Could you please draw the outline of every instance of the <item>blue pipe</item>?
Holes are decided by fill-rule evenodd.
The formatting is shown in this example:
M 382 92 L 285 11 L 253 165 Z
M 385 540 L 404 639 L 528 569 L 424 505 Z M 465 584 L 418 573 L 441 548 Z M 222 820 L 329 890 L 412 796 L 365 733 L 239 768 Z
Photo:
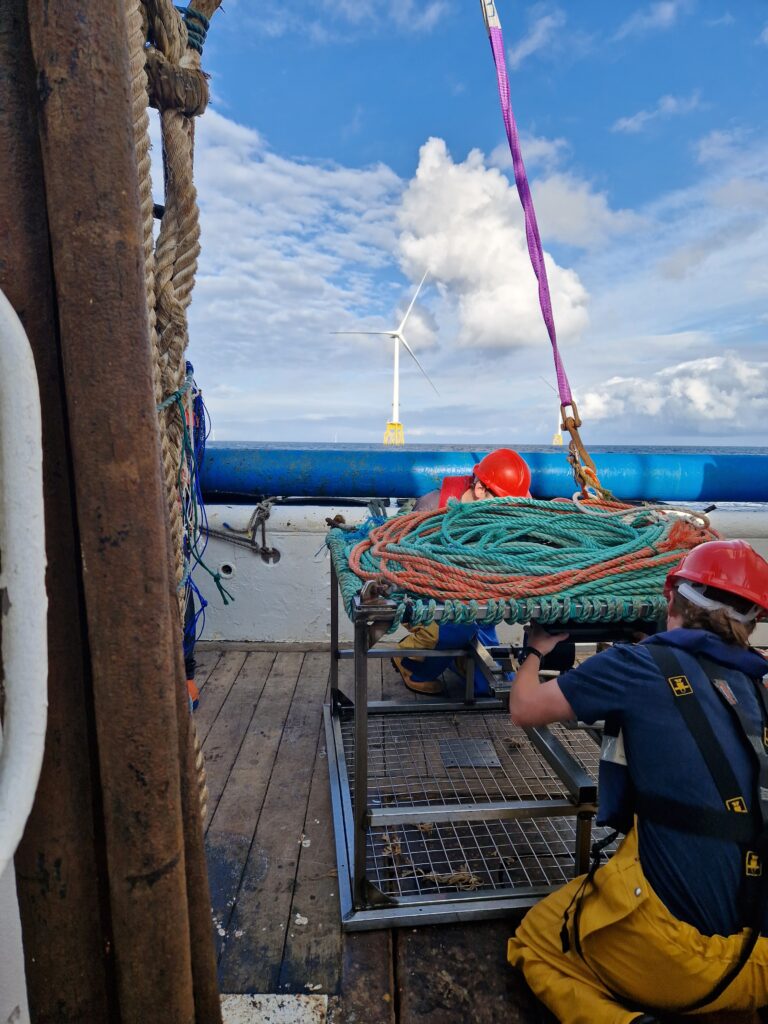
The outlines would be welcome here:
M 439 487 L 443 476 L 468 474 L 489 449 L 431 450 L 426 448 L 338 445 L 306 447 L 290 445 L 264 447 L 256 443 L 209 442 L 202 470 L 202 488 L 206 500 L 247 499 L 257 496 L 378 497 L 415 497 Z M 719 450 L 694 453 L 592 449 L 591 454 L 597 466 L 601 482 L 619 499 L 632 500 L 768 502 L 768 454 L 750 454 Z M 516 448 L 528 462 L 532 473 L 531 493 L 540 499 L 571 495 L 575 488 L 565 449 L 521 447 Z

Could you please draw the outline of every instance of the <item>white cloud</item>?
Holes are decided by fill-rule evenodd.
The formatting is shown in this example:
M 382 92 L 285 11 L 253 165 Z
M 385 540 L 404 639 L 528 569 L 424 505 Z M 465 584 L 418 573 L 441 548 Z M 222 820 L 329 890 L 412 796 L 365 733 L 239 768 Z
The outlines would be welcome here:
M 536 285 L 525 241 L 522 213 L 516 191 L 498 170 L 486 166 L 481 153 L 473 150 L 462 164 L 455 164 L 441 139 L 431 139 L 422 147 L 417 172 L 404 193 L 400 221 L 402 232 L 400 243 L 405 268 L 411 276 L 427 267 L 442 287 L 448 304 L 453 307 L 456 318 L 455 340 L 460 347 L 511 349 L 543 342 L 546 337 L 539 307 Z M 556 320 L 562 338 L 578 335 L 587 324 L 586 292 L 574 271 L 558 266 L 548 254 L 544 256 Z
M 758 42 L 764 45 L 768 45 L 768 23 L 763 29 L 758 38 Z
M 301 21 L 301 32 L 315 43 L 321 45 L 338 41 L 360 33 L 373 33 L 395 29 L 404 33 L 429 33 L 451 9 L 450 0 L 428 0 L 421 2 L 414 0 L 315 0 L 295 3 L 290 10 L 281 0 L 260 0 L 257 11 L 242 10 L 241 21 L 247 21 L 254 31 L 269 38 L 278 38 L 296 30 L 297 22 Z
M 654 108 L 650 110 L 642 110 L 630 116 L 618 119 L 612 126 L 612 131 L 633 134 L 643 131 L 650 122 L 661 119 L 687 114 L 695 110 L 700 109 L 702 105 L 699 93 L 695 92 L 690 97 L 678 97 L 667 95 L 661 97 Z
M 714 130 L 696 142 L 695 147 L 697 159 L 700 163 L 708 163 L 714 161 L 723 162 L 731 159 L 741 151 L 748 135 L 742 127 L 725 130 Z
M 550 441 L 558 401 L 539 378 L 552 376 L 551 360 L 522 229 L 522 211 L 513 185 L 477 151 L 455 163 L 440 139 L 423 146 L 416 175 L 406 182 L 383 164 L 362 169 L 290 159 L 272 151 L 263 136 L 210 109 L 197 125 L 196 174 L 202 213 L 202 256 L 191 308 L 191 358 L 210 405 L 218 439 L 379 440 L 391 403 L 392 346 L 386 338 L 332 337 L 332 330 L 392 328 L 406 305 L 425 265 L 434 272 L 410 319 L 406 334 L 441 395 L 437 399 L 408 359 L 402 361 L 401 398 L 407 434 L 420 440 L 477 437 L 489 444 L 515 440 Z M 662 367 L 689 362 L 692 381 L 678 392 L 683 409 L 715 407 L 717 374 L 698 362 L 733 352 L 723 374 L 768 362 L 764 319 L 768 292 L 768 217 L 761 190 L 768 175 L 768 146 L 735 132 L 701 146 L 700 180 L 637 211 L 611 210 L 606 197 L 565 170 L 566 148 L 541 146 L 542 159 L 561 157 L 563 169 L 543 163 L 545 178 L 532 186 L 544 242 L 572 239 L 584 246 L 601 231 L 601 240 L 568 266 L 557 252 L 546 258 L 562 352 L 582 415 L 590 393 L 585 438 L 592 444 L 704 437 L 690 417 L 666 427 L 673 405 Z M 748 389 L 742 414 L 711 418 L 711 441 L 764 436 Z M 608 378 L 643 382 L 648 407 L 660 409 L 657 417 L 643 417 L 630 400 L 631 385 L 602 383 Z M 727 142 L 729 176 L 725 181 L 714 151 Z M 627 414 L 599 416 L 600 404 Z M 392 269 L 398 260 L 406 276 L 393 279 Z
M 588 247 L 600 244 L 610 235 L 620 235 L 637 228 L 642 219 L 630 210 L 611 210 L 606 194 L 595 192 L 589 183 L 566 173 L 556 173 L 535 182 L 533 188 L 538 220 L 547 238 L 580 247 Z
M 735 17 L 727 10 L 722 16 L 706 20 L 705 25 L 710 28 L 725 27 L 729 27 L 735 23 Z
M 531 185 L 538 221 L 547 240 L 585 248 L 601 243 L 609 236 L 624 233 L 638 226 L 639 217 L 630 210 L 611 210 L 607 194 L 595 191 L 591 183 L 568 172 L 555 170 L 568 154 L 568 143 L 564 140 L 530 136 L 520 139 L 528 171 L 540 170 L 543 176 L 535 179 Z M 507 141 L 493 149 L 488 161 L 491 166 L 507 171 L 512 170 L 512 161 Z
M 416 2 L 416 0 L 390 0 L 386 6 L 390 8 L 393 20 L 401 28 L 413 31 L 431 31 L 448 11 L 449 5 L 441 0 L 432 0 L 428 3 Z
M 559 164 L 566 157 L 569 147 L 568 142 L 562 138 L 549 139 L 535 136 L 522 134 L 519 139 L 527 170 L 542 169 L 548 170 Z M 511 153 L 506 139 L 491 151 L 488 161 L 490 165 L 506 171 L 513 168 Z
M 715 431 L 734 438 L 759 432 L 768 412 L 768 393 L 765 386 L 768 363 L 748 361 L 729 351 L 722 355 L 688 361 L 663 369 L 648 377 L 614 377 L 582 397 L 579 410 L 585 420 L 622 419 L 626 431 L 631 431 L 633 423 L 647 427 L 643 417 L 653 417 L 660 426 L 671 434 L 711 434 Z
M 549 46 L 556 35 L 566 24 L 566 16 L 564 11 L 559 8 L 540 14 L 535 13 L 527 34 L 524 38 L 514 45 L 509 47 L 507 53 L 508 62 L 511 69 L 517 69 L 523 61 L 537 52 Z M 535 7 L 534 12 L 540 10 Z
M 661 0 L 635 13 L 620 26 L 615 35 L 616 40 L 635 35 L 661 30 L 668 30 L 675 25 L 680 15 L 688 11 L 692 7 L 691 0 Z
M 752 212 L 768 210 L 768 183 L 750 178 L 731 178 L 720 187 L 714 190 L 712 194 L 712 202 L 723 207 L 743 208 Z
M 391 312 L 395 301 L 375 287 L 378 278 L 389 265 L 396 240 L 395 209 L 403 182 L 383 164 L 356 170 L 333 164 L 309 164 L 273 154 L 258 133 L 244 128 L 210 108 L 196 129 L 196 181 L 201 211 L 202 253 L 190 314 L 193 359 L 202 363 L 214 383 L 266 373 L 271 381 L 284 374 L 281 359 L 291 352 L 301 359 L 300 373 L 311 374 L 342 350 L 339 340 L 331 338 L 330 331 L 345 328 L 356 310 Z M 359 339 L 351 343 L 360 350 Z

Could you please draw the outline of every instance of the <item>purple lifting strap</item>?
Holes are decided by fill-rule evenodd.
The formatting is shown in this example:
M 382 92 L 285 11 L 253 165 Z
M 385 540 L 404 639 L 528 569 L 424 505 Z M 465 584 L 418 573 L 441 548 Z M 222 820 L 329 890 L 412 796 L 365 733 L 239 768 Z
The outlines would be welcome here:
M 499 25 L 488 25 L 489 36 L 497 74 L 498 88 L 506 132 L 513 161 L 514 175 L 525 218 L 526 237 L 531 263 L 537 279 L 540 304 L 543 317 L 552 346 L 560 400 L 564 406 L 571 405 L 573 400 L 566 372 L 559 353 L 548 282 L 539 232 L 532 198 L 521 152 L 517 128 L 512 110 L 502 31 Z

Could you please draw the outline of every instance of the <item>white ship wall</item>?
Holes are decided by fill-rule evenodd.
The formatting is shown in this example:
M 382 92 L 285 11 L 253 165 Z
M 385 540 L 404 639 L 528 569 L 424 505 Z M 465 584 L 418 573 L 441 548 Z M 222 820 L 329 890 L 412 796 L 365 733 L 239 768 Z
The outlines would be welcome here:
M 361 524 L 369 514 L 367 507 L 274 506 L 266 523 L 266 543 L 280 552 L 280 560 L 272 565 L 263 561 L 255 548 L 245 547 L 215 536 L 210 537 L 204 558 L 211 571 L 222 573 L 223 581 L 235 600 L 225 607 L 211 577 L 199 568 L 194 577 L 208 603 L 202 639 L 213 641 L 326 644 L 330 639 L 330 559 L 324 541 L 328 528 L 326 520 L 340 513 L 348 524 Z M 751 506 L 733 510 L 717 510 L 710 515 L 711 525 L 725 536 L 745 538 L 768 560 L 768 506 Z M 208 506 L 209 525 L 217 531 L 246 530 L 253 506 Z M 342 640 L 352 642 L 352 626 L 340 603 L 340 635 Z M 768 625 L 758 627 L 755 642 L 768 645 Z M 512 626 L 499 630 L 501 642 L 509 642 L 516 631 Z M 256 540 L 261 544 L 259 529 Z
M 15 882 L 14 866 L 10 862 L 0 877 L 0 1022 L 11 1024 L 29 1024 L 30 1020 L 27 1001 L 25 970 L 23 957 L 22 936 Z

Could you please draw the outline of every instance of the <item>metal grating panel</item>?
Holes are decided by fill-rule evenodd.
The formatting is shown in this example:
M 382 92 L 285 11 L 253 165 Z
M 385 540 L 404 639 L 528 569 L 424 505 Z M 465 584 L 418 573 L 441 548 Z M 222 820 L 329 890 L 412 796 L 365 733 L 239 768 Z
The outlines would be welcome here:
M 543 818 L 475 823 L 459 822 L 432 824 L 427 821 L 417 826 L 396 826 L 387 830 L 369 829 L 367 853 L 367 877 L 387 896 L 398 897 L 536 887 L 560 886 L 574 877 L 575 820 L 568 818 Z
M 501 763 L 490 740 L 480 739 L 445 739 L 440 741 L 440 753 L 445 767 L 501 767 Z
M 405 806 L 428 806 L 432 804 L 479 804 L 494 801 L 565 799 L 568 794 L 562 783 L 530 743 L 522 730 L 514 726 L 505 712 L 462 711 L 458 712 L 368 715 L 368 759 L 369 803 L 370 807 Z M 441 751 L 442 744 L 469 740 L 489 744 L 500 765 L 445 765 Z M 354 717 L 349 715 L 341 724 L 347 770 L 350 779 L 354 772 Z
M 591 778 L 596 782 L 598 778 L 600 751 L 600 746 L 589 732 L 582 727 L 555 723 L 548 727 L 550 731 L 567 751 L 580 762 Z
M 572 815 L 506 817 L 480 821 L 462 820 L 462 807 L 481 807 L 486 802 L 561 801 L 568 798 L 567 789 L 524 732 L 513 725 L 506 711 L 462 709 L 420 713 L 416 704 L 411 710 L 368 713 L 368 806 L 372 808 L 419 808 L 420 821 L 368 827 L 365 846 L 365 879 L 394 904 L 386 911 L 378 910 L 377 925 L 421 922 L 421 913 L 431 906 L 451 920 L 457 916 L 492 916 L 506 905 L 526 906 L 574 877 L 578 842 L 575 804 Z M 550 727 L 555 739 L 596 779 L 600 749 L 592 733 L 581 727 L 557 724 Z M 344 780 L 345 820 L 351 825 L 354 769 L 354 713 L 336 717 L 338 764 Z M 430 822 L 430 807 L 455 804 L 455 820 Z M 609 829 L 593 829 L 592 840 L 604 837 Z M 346 919 L 346 926 L 356 927 L 357 910 Z

